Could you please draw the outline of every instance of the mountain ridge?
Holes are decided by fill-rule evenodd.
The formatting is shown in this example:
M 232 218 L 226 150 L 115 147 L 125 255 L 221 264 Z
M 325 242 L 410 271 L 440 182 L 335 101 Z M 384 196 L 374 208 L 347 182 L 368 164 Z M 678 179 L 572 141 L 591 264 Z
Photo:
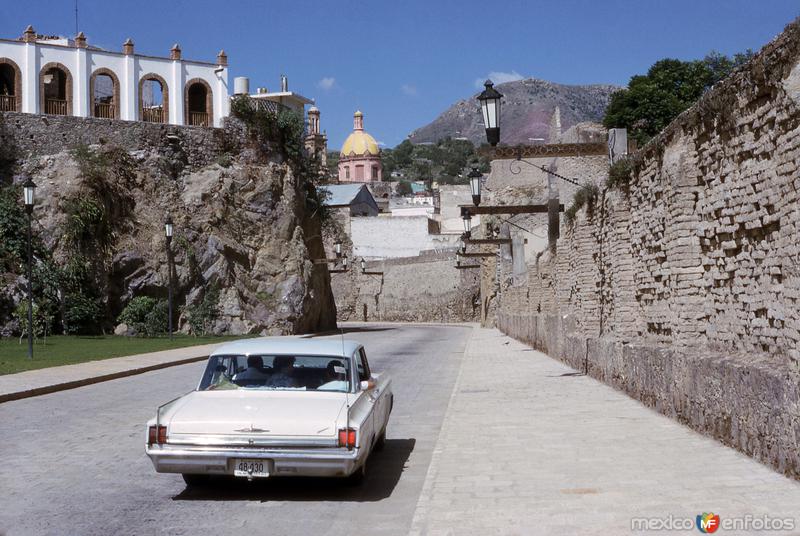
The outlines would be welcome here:
M 566 85 L 534 78 L 502 83 L 495 86 L 503 95 L 501 107 L 501 143 L 511 145 L 530 142 L 542 138 L 550 143 L 558 134 L 579 123 L 586 122 L 600 122 L 613 92 L 623 88 L 609 84 Z M 428 124 L 413 131 L 407 137 L 414 144 L 436 142 L 446 137 L 469 139 L 475 145 L 485 144 L 485 134 L 476 93 L 470 98 L 457 101 Z

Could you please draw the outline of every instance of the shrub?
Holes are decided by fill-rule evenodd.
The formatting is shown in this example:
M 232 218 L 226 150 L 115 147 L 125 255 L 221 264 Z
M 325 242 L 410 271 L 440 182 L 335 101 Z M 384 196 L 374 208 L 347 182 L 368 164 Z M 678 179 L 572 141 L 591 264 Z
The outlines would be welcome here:
M 184 312 L 190 327 L 191 333 L 196 336 L 205 335 L 208 333 L 214 320 L 219 316 L 219 289 L 217 285 L 210 285 L 207 289 L 201 302 L 197 304 L 184 307 Z
M 632 166 L 631 162 L 627 157 L 619 160 L 610 166 L 608 177 L 606 184 L 607 188 L 612 189 L 616 189 L 627 192 L 629 187 L 632 174 Z
M 34 338 L 46 337 L 50 331 L 50 327 L 52 323 L 52 317 L 45 308 L 40 307 L 35 301 L 32 308 L 33 326 L 33 334 Z M 20 333 L 20 342 L 27 335 L 28 325 L 28 304 L 27 300 L 23 300 L 17 306 L 13 314 L 14 319 L 17 321 Z
M 109 249 L 113 241 L 113 234 L 106 211 L 105 206 L 93 198 L 82 195 L 76 195 L 65 200 L 63 208 L 67 215 L 64 231 L 65 238 L 79 251 L 91 251 L 95 249 L 105 252 Z
M 565 211 L 565 222 L 570 225 L 574 223 L 576 215 L 580 209 L 586 206 L 588 215 L 591 216 L 595 201 L 600 192 L 599 187 L 593 183 L 587 183 L 583 185 L 575 192 L 572 205 Z
M 117 319 L 117 323 L 125 323 L 139 334 L 149 336 L 153 336 L 165 333 L 168 328 L 168 305 L 165 299 L 160 300 L 144 296 L 140 296 L 132 299 L 120 314 Z
M 73 292 L 65 296 L 64 301 L 65 308 L 63 321 L 65 334 L 96 334 L 102 331 L 103 309 L 98 299 L 79 292 Z
M 22 197 L 21 187 L 1 187 L 0 192 L 0 271 L 16 272 L 25 261 L 27 254 L 27 218 L 21 201 Z

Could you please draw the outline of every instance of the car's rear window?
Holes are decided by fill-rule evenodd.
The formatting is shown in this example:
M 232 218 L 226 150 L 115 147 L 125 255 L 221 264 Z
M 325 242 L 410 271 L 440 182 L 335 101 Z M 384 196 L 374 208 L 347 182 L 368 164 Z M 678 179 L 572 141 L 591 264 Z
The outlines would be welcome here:
M 346 392 L 350 390 L 350 379 L 349 360 L 340 357 L 322 356 L 262 355 L 222 355 L 210 357 L 199 390 L 249 389 L 278 390 L 301 390 Z

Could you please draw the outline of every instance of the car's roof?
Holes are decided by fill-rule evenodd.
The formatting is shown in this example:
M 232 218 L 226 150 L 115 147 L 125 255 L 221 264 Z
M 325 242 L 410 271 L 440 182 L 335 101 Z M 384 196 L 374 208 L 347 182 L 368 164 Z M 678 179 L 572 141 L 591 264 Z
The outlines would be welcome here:
M 215 349 L 211 355 L 249 355 L 253 354 L 260 355 L 317 355 L 350 357 L 362 345 L 356 341 L 337 338 L 316 339 L 300 336 L 285 336 L 281 337 L 264 337 L 240 340 L 224 344 Z

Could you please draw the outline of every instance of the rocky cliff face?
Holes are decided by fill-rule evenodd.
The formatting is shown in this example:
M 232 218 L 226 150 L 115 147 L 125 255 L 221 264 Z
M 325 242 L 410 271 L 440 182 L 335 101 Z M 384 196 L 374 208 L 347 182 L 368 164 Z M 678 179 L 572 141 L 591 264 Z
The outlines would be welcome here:
M 104 330 L 113 329 L 117 314 L 136 296 L 166 297 L 168 278 L 163 221 L 171 213 L 175 230 L 172 244 L 177 327 L 187 332 L 189 327 L 182 307 L 199 305 L 209 293 L 219 294 L 215 306 L 218 313 L 209 328 L 215 333 L 241 334 L 245 333 L 282 334 L 306 332 L 335 327 L 336 312 L 326 266 L 313 264 L 311 259 L 324 257 L 320 218 L 307 207 L 308 181 L 277 156 L 264 161 L 230 143 L 208 149 L 209 155 L 223 155 L 215 160 L 189 164 L 185 156 L 191 148 L 182 146 L 186 139 L 176 135 L 165 135 L 156 143 L 140 149 L 115 146 L 113 138 L 89 148 L 91 154 L 114 156 L 104 159 L 107 167 L 100 170 L 103 180 L 103 192 L 114 192 L 110 205 L 106 199 L 112 231 L 108 250 L 85 253 L 95 257 L 106 315 Z M 56 261 L 64 264 L 68 255 L 69 202 L 98 193 L 76 151 L 64 149 L 56 154 L 29 154 L 17 161 L 15 182 L 28 173 L 38 185 L 34 229 Z M 0 326 L 10 323 L 9 305 L 22 298 L 23 276 L 6 278 L 6 310 L 0 310 Z
M 564 85 L 536 79 L 528 79 L 501 84 L 495 87 L 504 95 L 502 103 L 501 144 L 531 143 L 530 138 L 542 138 L 550 142 L 551 132 L 555 109 L 559 108 L 562 131 L 582 121 L 601 121 L 611 94 L 619 88 L 611 85 L 590 85 L 576 86 Z M 414 143 L 435 142 L 446 137 L 465 137 L 477 145 L 485 143 L 484 127 L 476 98 L 477 94 L 467 100 L 460 100 L 429 124 L 412 132 L 408 138 Z

